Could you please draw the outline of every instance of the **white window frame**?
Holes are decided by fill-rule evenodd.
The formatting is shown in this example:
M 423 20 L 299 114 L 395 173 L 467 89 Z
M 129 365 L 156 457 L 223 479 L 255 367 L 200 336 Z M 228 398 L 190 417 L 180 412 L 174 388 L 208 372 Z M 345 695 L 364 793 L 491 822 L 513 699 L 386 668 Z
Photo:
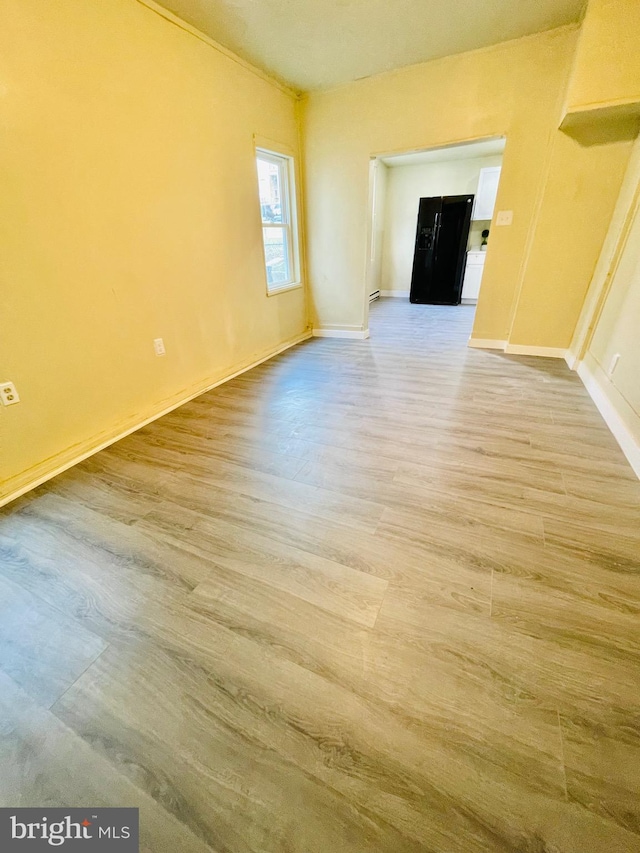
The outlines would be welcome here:
M 281 216 L 282 222 L 270 222 L 263 219 L 262 208 L 258 192 L 258 202 L 260 206 L 261 230 L 267 296 L 296 288 L 301 287 L 296 196 L 295 169 L 294 159 L 291 155 L 257 145 L 255 149 L 256 163 L 256 171 L 258 159 L 273 163 L 278 167 L 281 185 Z M 264 228 L 278 228 L 285 231 L 288 256 L 289 260 L 289 279 L 285 282 L 270 284 L 268 279 L 264 249 Z

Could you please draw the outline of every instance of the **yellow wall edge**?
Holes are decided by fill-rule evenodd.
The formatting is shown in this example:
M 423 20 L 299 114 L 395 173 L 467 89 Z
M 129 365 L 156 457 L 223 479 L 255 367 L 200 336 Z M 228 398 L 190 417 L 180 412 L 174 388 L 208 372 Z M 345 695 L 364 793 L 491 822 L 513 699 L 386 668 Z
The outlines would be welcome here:
M 136 0 L 136 2 L 152 11 L 158 15 L 211 47 L 226 57 L 232 60 L 261 79 L 274 85 L 287 94 L 295 98 L 300 98 L 300 93 L 270 74 L 255 66 L 198 29 L 164 7 L 159 5 L 152 0 Z

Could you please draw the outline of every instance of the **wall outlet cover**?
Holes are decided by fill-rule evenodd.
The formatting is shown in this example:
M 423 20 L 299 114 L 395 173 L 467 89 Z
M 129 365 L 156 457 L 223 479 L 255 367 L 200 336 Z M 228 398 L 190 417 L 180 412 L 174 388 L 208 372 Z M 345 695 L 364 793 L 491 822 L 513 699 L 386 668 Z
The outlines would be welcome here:
M 155 354 L 158 356 L 163 356 L 166 352 L 163 340 L 162 338 L 156 338 L 153 342 Z
M 508 226 L 512 224 L 513 220 L 513 210 L 502 210 L 498 212 L 496 218 L 496 226 Z
M 11 382 L 0 383 L 0 401 L 4 406 L 9 406 L 20 402 L 20 398 L 14 384 Z

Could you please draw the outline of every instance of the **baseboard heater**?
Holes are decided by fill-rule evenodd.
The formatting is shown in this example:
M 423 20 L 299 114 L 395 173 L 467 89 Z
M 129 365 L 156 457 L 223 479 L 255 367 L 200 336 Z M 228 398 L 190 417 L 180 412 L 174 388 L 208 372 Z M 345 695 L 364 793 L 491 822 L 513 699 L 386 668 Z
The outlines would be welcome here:
M 380 298 L 380 290 L 375 290 L 377 291 L 372 292 L 369 297 L 369 301 L 370 303 L 379 298 Z

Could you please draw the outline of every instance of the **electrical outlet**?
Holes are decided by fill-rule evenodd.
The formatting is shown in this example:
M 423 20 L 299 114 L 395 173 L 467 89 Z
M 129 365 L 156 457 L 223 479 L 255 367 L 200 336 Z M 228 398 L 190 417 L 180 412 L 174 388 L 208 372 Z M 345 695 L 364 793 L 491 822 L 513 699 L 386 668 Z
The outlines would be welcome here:
M 611 376 L 614 372 L 616 368 L 620 358 L 620 353 L 615 353 L 611 359 L 608 370 L 608 375 Z
M 498 212 L 496 218 L 496 226 L 508 226 L 512 224 L 513 220 L 513 210 L 503 210 Z
M 20 398 L 14 384 L 11 382 L 0 383 L 0 400 L 4 406 L 9 406 L 20 402 Z
M 153 340 L 154 349 L 156 356 L 165 356 L 165 349 L 164 343 L 162 338 L 158 338 Z

